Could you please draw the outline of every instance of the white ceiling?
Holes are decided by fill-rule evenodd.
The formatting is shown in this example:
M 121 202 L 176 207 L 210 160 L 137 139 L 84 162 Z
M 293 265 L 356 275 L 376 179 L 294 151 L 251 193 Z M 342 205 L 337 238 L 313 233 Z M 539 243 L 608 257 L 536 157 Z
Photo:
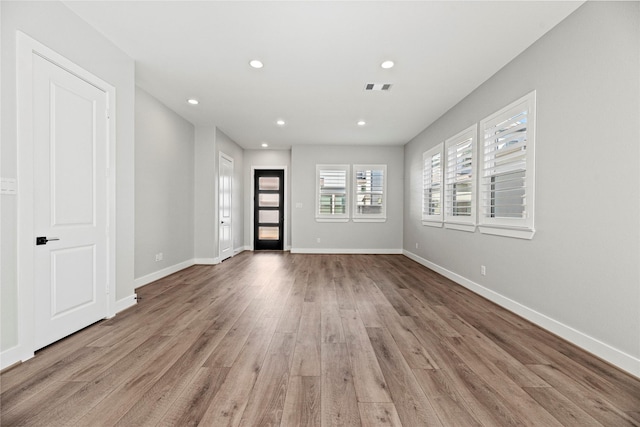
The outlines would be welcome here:
M 136 61 L 136 80 L 138 85 L 195 125 L 216 125 L 244 148 L 258 148 L 264 142 L 277 149 L 299 144 L 393 145 L 406 143 L 581 5 L 583 1 L 496 1 L 407 1 L 120 1 L 67 1 L 66 5 L 117 45 Z M 393 83 L 390 92 L 364 92 L 366 83 Z M 259 71 L 248 66 L 250 59 L 260 59 L 265 65 Z M 396 63 L 394 68 L 385 71 L 379 65 L 388 58 Z M 193 107 L 185 102 L 191 96 L 201 103 Z M 275 125 L 278 118 L 287 121 L 285 126 Z M 357 120 L 366 120 L 366 126 L 357 126 Z

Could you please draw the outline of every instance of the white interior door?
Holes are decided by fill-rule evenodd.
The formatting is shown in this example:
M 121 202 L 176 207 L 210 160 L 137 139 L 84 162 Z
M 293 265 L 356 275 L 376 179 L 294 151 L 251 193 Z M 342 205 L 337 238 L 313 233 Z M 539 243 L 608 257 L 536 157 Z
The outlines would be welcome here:
M 34 230 L 40 241 L 35 242 L 34 264 L 35 318 L 34 343 L 37 350 L 107 316 L 108 243 L 107 238 L 108 208 L 107 170 L 108 152 L 108 130 L 107 93 L 38 55 L 34 55 L 33 69 L 34 213 Z
M 219 258 L 220 262 L 232 256 L 233 252 L 232 235 L 232 192 L 233 170 L 233 159 L 221 153 L 219 161 L 219 218 L 220 222 L 219 227 Z

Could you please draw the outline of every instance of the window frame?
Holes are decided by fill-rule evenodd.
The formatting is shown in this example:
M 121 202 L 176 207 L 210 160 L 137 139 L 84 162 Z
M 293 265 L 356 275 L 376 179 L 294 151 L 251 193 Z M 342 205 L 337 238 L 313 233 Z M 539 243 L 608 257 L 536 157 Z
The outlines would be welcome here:
M 478 168 L 479 189 L 478 206 L 478 225 L 481 233 L 525 239 L 532 239 L 535 232 L 534 222 L 535 204 L 535 165 L 536 121 L 536 91 L 534 90 L 484 119 L 480 123 L 480 138 L 479 145 L 481 153 L 481 163 Z M 491 173 L 490 168 L 496 169 L 495 162 L 488 147 L 496 144 L 496 133 L 490 131 L 498 125 L 523 113 L 526 113 L 526 135 L 524 141 L 524 182 L 522 187 L 524 191 L 523 202 L 523 217 L 490 216 L 487 206 L 493 206 L 490 201 L 487 205 L 487 198 L 493 198 L 487 193 L 492 193 L 492 182 L 488 180 L 502 175 L 498 173 Z M 502 135 L 510 135 L 506 133 Z
M 445 228 L 471 232 L 475 231 L 477 220 L 477 145 L 478 125 L 474 124 L 444 141 L 444 172 L 443 176 L 444 198 L 444 226 Z M 453 198 L 455 193 L 453 189 L 455 174 L 458 170 L 457 163 L 452 166 L 450 160 L 452 154 L 452 150 L 456 150 L 462 144 L 469 145 L 471 152 L 470 177 L 464 181 L 471 185 L 470 216 L 454 215 L 453 212 L 454 207 Z
M 317 222 L 348 222 L 350 218 L 350 165 L 341 164 L 316 164 L 316 185 L 314 193 L 315 193 L 315 218 Z M 324 214 L 320 212 L 320 199 L 322 195 L 320 185 L 320 178 L 321 171 L 338 171 L 345 172 L 345 185 L 344 194 L 345 200 L 344 204 L 346 212 L 338 214 Z
M 444 218 L 444 208 L 443 204 L 444 200 L 443 175 L 444 177 L 443 162 L 444 155 L 443 153 L 444 143 L 442 142 L 423 153 L 423 165 L 422 170 L 423 174 L 422 189 L 422 224 L 426 226 L 437 227 L 442 227 Z M 427 203 L 426 199 L 427 191 L 434 187 L 431 184 L 431 177 L 433 176 L 432 167 L 427 168 L 427 159 L 430 159 L 430 164 L 432 164 L 433 157 L 439 154 L 440 156 L 440 178 L 438 183 L 440 190 L 440 214 L 430 214 L 425 208 Z M 427 183 L 427 176 L 429 176 L 429 187 Z
M 353 171 L 352 186 L 353 190 L 352 205 L 353 210 L 352 219 L 353 222 L 386 222 L 387 198 L 388 198 L 387 187 L 387 164 L 353 164 Z M 358 189 L 357 175 L 359 171 L 367 171 L 370 170 L 382 170 L 382 209 L 380 213 L 372 214 L 358 213 L 358 197 L 360 193 Z

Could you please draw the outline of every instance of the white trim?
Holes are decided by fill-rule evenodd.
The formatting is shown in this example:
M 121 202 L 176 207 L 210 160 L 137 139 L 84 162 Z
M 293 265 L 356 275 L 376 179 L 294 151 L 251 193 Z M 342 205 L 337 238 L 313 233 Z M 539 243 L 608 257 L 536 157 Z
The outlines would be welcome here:
M 218 172 L 216 178 L 216 214 L 217 220 L 216 229 L 216 233 L 218 241 L 218 259 L 221 260 L 220 235 L 220 227 L 221 223 L 220 214 L 220 174 L 221 170 L 220 165 L 223 158 L 226 160 L 231 162 L 231 186 L 230 190 L 231 204 L 230 210 L 231 222 L 231 253 L 230 257 L 234 256 L 234 244 L 233 240 L 234 236 L 233 230 L 236 219 L 233 214 L 234 198 L 233 193 L 234 187 L 233 183 L 235 172 L 235 163 L 233 157 L 219 150 L 218 161 Z
M 444 142 L 441 142 L 423 153 L 422 158 L 422 181 L 421 185 L 422 197 L 421 216 L 423 225 L 442 227 L 439 225 L 435 225 L 432 223 L 442 223 L 444 220 L 444 197 L 445 193 L 444 184 L 444 175 L 446 171 L 445 165 L 444 146 Z M 425 181 L 425 176 L 427 176 L 426 160 L 429 159 L 429 180 L 431 180 L 432 174 L 432 169 L 431 165 L 433 157 L 439 154 L 440 156 L 440 179 L 439 183 L 440 193 L 440 214 L 429 214 L 425 209 L 425 192 L 426 188 Z M 430 190 L 434 185 L 429 185 Z
M 508 237 L 524 239 L 531 240 L 535 234 L 535 230 L 531 229 L 521 228 L 514 228 L 495 226 L 489 226 L 483 225 L 478 227 L 481 233 L 486 234 Z
M 330 222 L 337 223 L 346 223 L 350 221 L 349 218 L 328 218 L 316 217 L 315 220 L 317 222 L 323 222 L 332 223 Z
M 443 222 L 439 221 L 436 221 L 422 220 L 422 225 L 425 226 L 433 227 L 438 228 L 442 228 L 443 226 Z
M 135 293 L 131 295 L 122 299 L 116 301 L 116 305 L 115 309 L 116 313 L 118 313 L 124 310 L 134 306 L 137 304 L 137 293 L 136 295 Z
M 532 239 L 535 232 L 535 154 L 537 121 L 536 114 L 536 90 L 534 90 L 480 121 L 478 147 L 479 156 L 478 161 L 477 209 L 479 229 L 481 233 L 510 237 L 528 239 Z M 488 185 L 483 183 L 484 178 L 495 176 L 495 174 L 486 170 L 488 162 L 485 147 L 487 140 L 486 136 L 487 129 L 494 129 L 501 121 L 525 111 L 527 115 L 526 132 L 527 138 L 525 160 L 525 180 L 524 189 L 525 195 L 524 218 L 491 217 L 487 215 L 485 201 L 485 192 Z
M 283 182 L 284 200 L 283 248 L 284 251 L 289 247 L 286 243 L 288 238 L 289 214 L 288 179 L 288 167 L 279 165 L 270 166 L 260 165 L 252 165 L 251 168 L 250 178 L 251 192 L 251 203 L 250 207 L 251 211 L 251 224 L 249 232 L 251 245 L 244 246 L 244 250 L 254 250 L 254 226 L 255 216 L 254 218 L 255 210 L 255 170 L 283 170 L 284 172 Z
M 405 249 L 402 253 L 407 257 L 444 276 L 479 295 L 572 343 L 635 376 L 640 378 L 640 359 L 615 348 L 605 343 L 526 306 L 466 278 L 417 255 Z
M 387 186 L 388 177 L 387 172 L 387 164 L 354 164 L 352 167 L 351 187 L 353 193 L 351 198 L 352 208 L 352 215 L 351 213 L 352 222 L 386 222 L 387 202 L 388 199 Z M 383 200 L 381 213 L 377 214 L 368 214 L 358 213 L 358 194 L 357 175 L 359 171 L 366 171 L 369 170 L 382 170 L 382 192 Z
M 33 352 L 24 352 L 24 346 L 18 345 L 6 350 L 0 353 L 0 370 L 2 370 L 20 362 L 25 362 L 35 356 Z
M 191 266 L 195 265 L 195 261 L 192 259 L 173 265 L 158 271 L 151 273 L 141 277 L 134 280 L 134 289 L 148 284 L 182 270 Z
M 111 85 L 18 30 L 16 36 L 17 135 L 17 151 L 18 167 L 17 174 L 19 189 L 17 196 L 17 209 L 18 215 L 17 238 L 18 328 L 18 345 L 5 353 L 9 359 L 1 362 L 10 364 L 33 357 L 35 348 L 34 337 L 35 330 L 34 307 L 34 270 L 33 189 L 33 135 L 32 130 L 33 92 L 32 88 L 33 72 L 33 55 L 36 54 L 88 82 L 106 93 L 110 118 L 108 122 L 108 148 L 107 159 L 109 171 L 107 186 L 107 224 L 108 228 L 107 249 L 107 275 L 106 285 L 108 292 L 105 318 L 112 317 L 116 311 L 115 289 L 116 267 L 116 223 L 115 194 L 116 172 L 115 162 L 116 137 L 115 116 L 116 118 L 115 88 Z
M 475 232 L 476 226 L 477 225 L 469 224 L 465 224 L 449 222 L 445 222 L 444 225 L 445 228 L 450 229 L 469 232 Z
M 197 258 L 193 259 L 194 265 L 216 265 L 220 263 L 219 258 L 215 257 L 217 258 Z
M 443 153 L 444 159 L 443 188 L 444 186 L 443 203 L 445 228 L 466 231 L 475 231 L 477 212 L 477 142 L 478 126 L 477 123 L 470 126 L 464 130 L 445 140 Z M 457 182 L 455 178 L 459 159 L 458 155 L 458 148 L 461 143 L 465 143 L 470 140 L 471 151 L 471 177 L 470 181 L 471 187 L 471 211 L 469 216 L 453 215 L 453 182 Z M 450 151 L 453 147 L 455 161 L 452 169 L 450 161 Z
M 349 164 L 316 164 L 316 175 L 314 195 L 315 197 L 315 218 L 317 222 L 348 222 L 351 216 L 351 167 Z M 345 171 L 345 214 L 320 214 L 320 170 L 331 171 Z
M 290 253 L 309 254 L 403 254 L 403 249 L 346 249 L 324 248 L 291 248 Z

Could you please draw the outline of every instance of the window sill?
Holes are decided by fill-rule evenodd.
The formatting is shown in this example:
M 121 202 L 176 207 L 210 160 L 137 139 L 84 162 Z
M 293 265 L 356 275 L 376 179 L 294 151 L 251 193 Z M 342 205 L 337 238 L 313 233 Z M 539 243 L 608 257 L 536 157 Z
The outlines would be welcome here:
M 535 234 L 535 230 L 531 229 L 521 228 L 514 228 L 491 226 L 479 226 L 480 233 L 507 237 L 518 238 L 522 239 L 531 240 Z
M 450 223 L 449 223 L 445 222 L 444 227 L 448 229 L 450 229 L 468 232 L 475 232 L 476 226 L 473 224 Z
M 340 223 L 344 223 L 349 221 L 349 218 L 322 218 L 316 217 L 316 222 L 327 222 Z
M 386 218 L 353 218 L 352 220 L 355 224 L 355 222 L 368 223 L 377 223 L 386 222 Z
M 442 228 L 443 224 L 441 221 L 431 221 L 423 220 L 422 223 L 422 225 L 432 227 Z

